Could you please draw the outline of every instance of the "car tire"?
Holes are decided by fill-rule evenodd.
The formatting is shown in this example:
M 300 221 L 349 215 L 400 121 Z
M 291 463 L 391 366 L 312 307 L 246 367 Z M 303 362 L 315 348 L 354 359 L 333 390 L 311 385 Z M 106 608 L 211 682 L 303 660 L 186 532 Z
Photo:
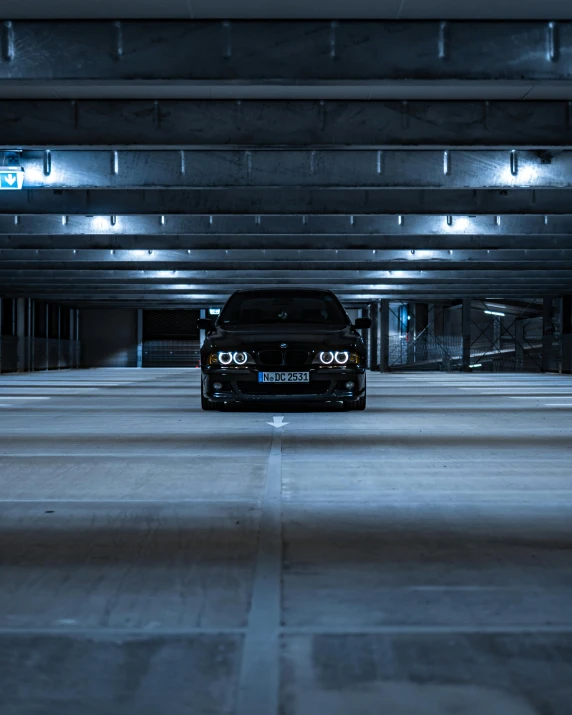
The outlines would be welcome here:
M 215 405 L 209 401 L 207 397 L 205 397 L 201 388 L 201 406 L 202 410 L 207 411 L 212 411 L 216 409 Z
M 366 409 L 366 405 L 367 399 L 366 392 L 356 401 L 348 402 L 344 402 L 343 407 L 345 411 L 362 411 Z

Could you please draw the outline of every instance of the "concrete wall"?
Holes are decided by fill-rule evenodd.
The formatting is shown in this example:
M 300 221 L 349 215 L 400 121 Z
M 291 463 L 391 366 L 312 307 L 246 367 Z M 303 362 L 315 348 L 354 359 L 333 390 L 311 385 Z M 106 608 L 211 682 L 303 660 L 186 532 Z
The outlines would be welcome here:
M 106 308 L 104 309 L 82 309 L 80 315 L 81 367 L 137 367 L 137 309 L 124 309 Z

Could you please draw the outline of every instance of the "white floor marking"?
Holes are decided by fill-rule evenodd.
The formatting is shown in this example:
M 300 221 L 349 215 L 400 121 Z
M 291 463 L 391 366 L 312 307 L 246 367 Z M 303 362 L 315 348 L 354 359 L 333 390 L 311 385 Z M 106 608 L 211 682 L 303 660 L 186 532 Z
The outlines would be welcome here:
M 279 639 L 281 606 L 280 602 L 282 545 L 281 536 L 281 464 L 282 460 L 281 443 L 281 430 L 274 430 L 272 440 L 261 516 L 256 567 L 247 629 L 243 649 L 237 711 L 237 715 L 273 715 L 278 712 L 279 680 Z

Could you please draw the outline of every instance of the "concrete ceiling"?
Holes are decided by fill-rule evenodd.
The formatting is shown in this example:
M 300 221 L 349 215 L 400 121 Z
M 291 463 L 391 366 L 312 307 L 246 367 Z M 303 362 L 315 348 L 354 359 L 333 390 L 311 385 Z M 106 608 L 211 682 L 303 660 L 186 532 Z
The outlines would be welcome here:
M 217 18 L 247 18 L 282 19 L 286 18 L 393 19 L 541 19 L 559 20 L 572 19 L 572 3 L 568 0 L 453 0 L 327 0 L 192 0 L 99 0 L 92 2 L 81 0 L 3 0 L 1 7 L 2 19 L 78 19 L 179 18 L 194 19 Z
M 381 298 L 437 300 L 529 298 L 567 294 L 572 290 L 572 241 L 568 217 L 572 203 L 572 23 L 554 22 L 572 17 L 571 2 L 380 0 L 325 3 L 211 0 L 102 0 L 90 3 L 73 0 L 1 0 L 3 25 L 0 97 L 7 101 L 0 109 L 6 166 L 21 166 L 25 173 L 24 191 L 2 192 L 0 199 L 0 294 L 87 304 L 186 306 L 221 302 L 232 289 L 272 284 L 329 286 L 348 301 L 362 304 Z M 436 20 L 441 22 L 402 22 L 395 33 L 383 22 L 343 23 L 343 19 Z M 443 22 L 449 20 L 542 20 L 531 24 Z M 299 23 L 232 22 L 234 18 L 301 19 Z M 153 17 L 194 19 L 198 22 L 128 22 Z M 92 18 L 125 22 L 72 22 Z

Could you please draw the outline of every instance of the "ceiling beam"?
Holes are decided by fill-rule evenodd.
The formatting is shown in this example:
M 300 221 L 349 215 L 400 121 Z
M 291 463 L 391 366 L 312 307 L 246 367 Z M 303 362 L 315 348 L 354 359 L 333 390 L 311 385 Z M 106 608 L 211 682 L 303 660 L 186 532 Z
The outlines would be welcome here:
M 346 250 L 328 249 L 317 250 L 275 249 L 224 249 L 170 250 L 154 249 L 144 250 L 60 249 L 25 249 L 10 248 L 0 250 L 0 260 L 4 266 L 10 263 L 67 263 L 71 264 L 90 263 L 107 265 L 142 264 L 154 269 L 161 265 L 210 264 L 215 268 L 236 265 L 269 267 L 273 265 L 280 270 L 285 270 L 290 266 L 307 265 L 310 261 L 322 267 L 330 266 L 341 268 L 345 265 L 371 267 L 372 264 L 395 265 L 401 268 L 442 264 L 446 266 L 462 264 L 465 269 L 471 269 L 482 263 L 500 267 L 505 264 L 557 263 L 562 267 L 572 262 L 572 249 L 461 249 L 457 250 L 351 249 Z
M 393 21 L 359 20 L 273 21 L 257 20 L 235 21 L 186 21 L 182 20 L 142 21 L 6 21 L 4 28 L 4 62 L 0 64 L 0 78 L 8 85 L 19 81 L 51 83 L 62 80 L 119 82 L 228 83 L 235 84 L 288 82 L 297 83 L 375 81 L 384 80 L 463 81 L 568 82 L 571 75 L 572 22 L 510 21 Z
M 301 214 L 295 215 L 127 215 L 95 216 L 38 214 L 0 215 L 0 236 L 15 239 L 22 236 L 65 237 L 85 236 L 90 239 L 100 236 L 106 237 L 129 236 L 139 239 L 143 237 L 171 237 L 180 239 L 186 236 L 203 239 L 242 236 L 254 241 L 264 237 L 294 240 L 298 237 L 310 239 L 321 236 L 333 240 L 337 237 L 451 237 L 457 240 L 463 237 L 553 237 L 572 236 L 572 215 L 473 215 L 469 216 L 451 215 L 372 215 L 368 214 L 346 215 Z
M 345 216 L 363 214 L 411 215 L 416 214 L 455 215 L 526 215 L 569 214 L 572 206 L 572 191 L 564 189 L 472 189 L 440 190 L 379 188 L 375 189 L 254 188 L 231 188 L 223 189 L 157 189 L 153 190 L 119 189 L 80 190 L 46 189 L 0 192 L 0 214 L 51 214 L 69 216 L 74 214 L 100 216 L 132 214 L 198 214 L 202 215 L 229 214 L 281 214 L 333 214 Z
M 23 150 L 19 161 L 24 171 L 24 189 L 89 189 L 216 188 L 231 187 L 254 188 L 378 188 L 459 189 L 572 188 L 572 151 L 526 150 L 419 150 L 415 149 L 387 150 L 274 150 L 156 150 L 48 149 L 44 151 Z
M 72 100 L 16 100 L 0 103 L 0 122 L 3 144 L 24 148 L 67 147 L 92 145 L 121 147 L 140 146 L 190 148 L 195 147 L 342 147 L 481 147 L 532 148 L 569 146 L 572 127 L 572 112 L 568 101 L 417 101 L 221 100 Z
M 185 281 L 209 278 L 213 280 L 251 278 L 261 275 L 265 278 L 274 281 L 285 273 L 280 270 L 246 271 L 239 274 L 234 271 L 219 269 L 214 271 L 179 269 L 170 271 L 158 270 L 141 270 L 117 268 L 113 269 L 105 268 L 78 269 L 72 266 L 66 269 L 49 267 L 16 269 L 0 268 L 0 285 L 22 282 L 47 281 L 81 283 L 97 282 L 150 284 L 157 283 L 178 283 Z M 496 284 L 500 282 L 511 281 L 533 282 L 543 280 L 566 282 L 572 280 L 572 266 L 567 269 L 556 268 L 543 270 L 525 269 L 515 274 L 492 268 L 476 270 L 444 270 L 434 269 L 429 266 L 422 270 L 400 270 L 395 272 L 388 270 L 336 270 L 335 272 L 311 268 L 303 272 L 303 279 L 313 279 L 340 280 L 347 278 L 358 281 L 375 279 L 401 283 L 419 283 L 435 281 L 467 281 L 471 282 L 486 281 Z

